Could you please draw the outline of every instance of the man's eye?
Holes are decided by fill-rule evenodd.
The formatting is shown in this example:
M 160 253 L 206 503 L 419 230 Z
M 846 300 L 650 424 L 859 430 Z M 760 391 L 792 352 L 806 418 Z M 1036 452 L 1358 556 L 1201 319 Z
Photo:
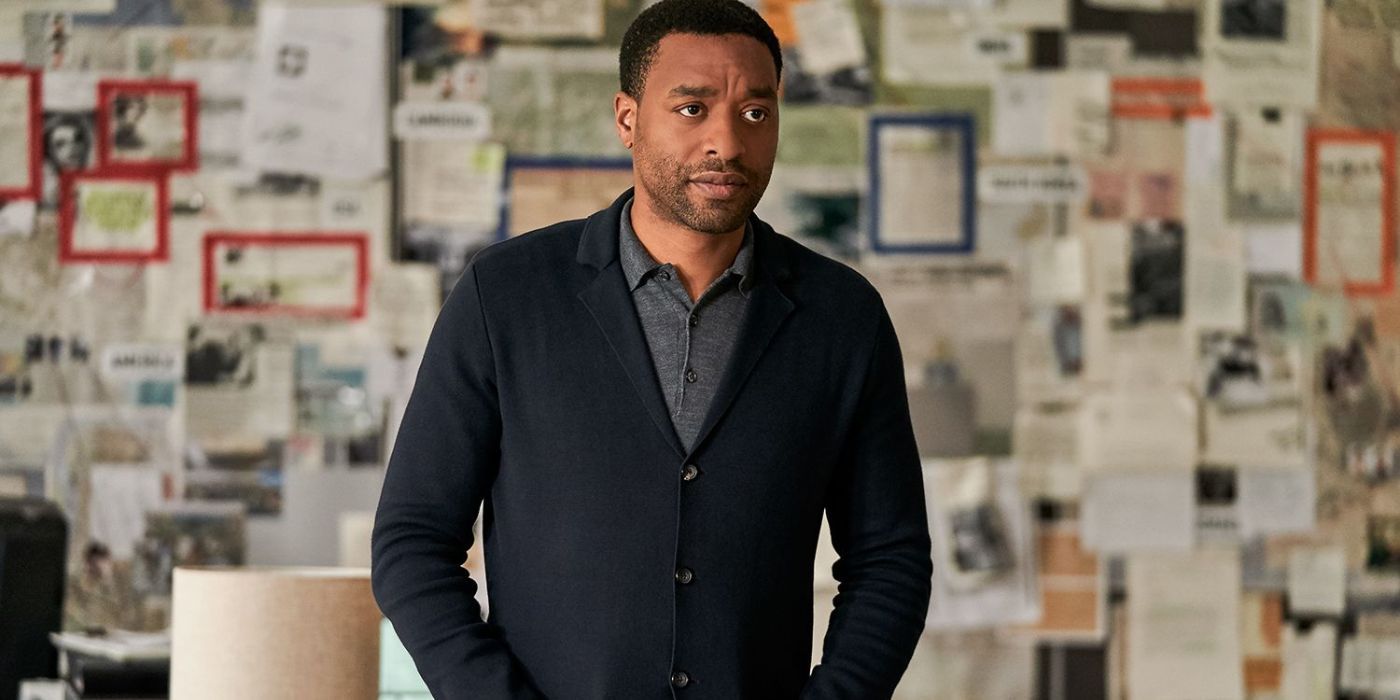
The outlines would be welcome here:
M 767 111 L 760 109 L 749 109 L 744 112 L 745 117 L 750 121 L 756 123 L 764 121 L 767 116 Z
M 699 105 L 692 104 L 681 107 L 679 111 L 686 116 L 699 116 L 701 109 Z

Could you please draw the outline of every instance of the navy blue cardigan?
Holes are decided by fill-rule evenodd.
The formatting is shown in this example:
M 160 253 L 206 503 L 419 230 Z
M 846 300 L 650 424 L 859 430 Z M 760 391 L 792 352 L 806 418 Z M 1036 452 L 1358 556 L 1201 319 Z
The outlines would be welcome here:
M 437 699 L 889 698 L 922 633 L 930 595 L 932 564 L 920 465 L 908 410 L 901 354 L 889 316 L 877 291 L 854 270 L 797 244 L 754 217 L 757 282 L 731 359 L 692 451 L 685 453 L 671 425 L 644 336 L 617 259 L 618 217 L 630 191 L 605 210 L 489 246 L 475 256 L 439 311 L 390 460 L 372 534 L 372 591 Z M 832 572 L 840 585 L 819 665 L 811 669 L 814 555 L 824 510 L 839 559 Z M 483 537 L 490 596 L 488 620 L 482 619 L 474 582 L 461 567 L 483 499 Z

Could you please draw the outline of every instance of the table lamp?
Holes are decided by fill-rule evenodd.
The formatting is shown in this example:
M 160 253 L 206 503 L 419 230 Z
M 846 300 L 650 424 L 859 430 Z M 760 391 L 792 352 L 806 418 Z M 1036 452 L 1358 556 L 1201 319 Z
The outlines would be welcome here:
M 369 569 L 357 568 L 177 567 L 173 575 L 171 700 L 324 699 L 347 700 L 376 698 L 378 693 L 378 657 L 380 613 L 371 593 Z

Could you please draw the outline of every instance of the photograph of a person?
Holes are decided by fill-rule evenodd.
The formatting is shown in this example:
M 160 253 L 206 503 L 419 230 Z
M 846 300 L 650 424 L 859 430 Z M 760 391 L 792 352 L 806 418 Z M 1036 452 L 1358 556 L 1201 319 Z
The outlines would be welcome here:
M 98 163 L 105 168 L 121 170 L 156 170 L 189 171 L 197 167 L 197 126 L 198 100 L 196 84 L 192 82 L 155 80 L 147 81 L 105 80 L 98 84 L 98 124 L 99 134 Z
M 144 95 L 123 93 L 116 96 L 112 102 L 113 122 L 113 149 L 119 151 L 138 151 L 146 146 L 147 141 L 142 132 L 141 118 L 146 114 L 148 104 Z
M 86 170 L 95 163 L 94 152 L 95 136 L 94 125 L 95 115 L 90 112 L 52 111 L 44 113 L 43 128 L 43 185 L 39 207 L 46 209 L 57 209 L 61 185 L 61 173 Z
M 374 525 L 371 568 L 375 598 L 435 697 L 545 697 L 888 698 L 903 675 L 925 626 L 933 580 L 929 523 L 897 336 L 885 303 L 860 273 L 797 243 L 752 214 L 769 184 L 778 147 L 783 54 L 774 31 L 760 14 L 739 0 L 661 0 L 641 12 L 622 35 L 612 116 L 617 138 L 632 158 L 632 182 L 599 211 L 490 244 L 472 256 L 441 309 L 389 458 Z M 820 663 L 812 667 L 813 567 L 823 512 L 840 554 L 835 568 L 842 581 Z M 480 582 L 462 570 L 479 508 L 490 499 L 482 537 L 490 579 L 489 616 L 475 594 Z M 973 518 L 962 558 L 970 566 L 995 566 L 985 521 Z

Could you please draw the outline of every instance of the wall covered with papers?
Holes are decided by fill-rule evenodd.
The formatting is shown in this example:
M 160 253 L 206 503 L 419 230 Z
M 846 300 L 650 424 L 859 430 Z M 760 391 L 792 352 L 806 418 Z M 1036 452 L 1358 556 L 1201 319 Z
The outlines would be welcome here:
M 1374 0 L 751 0 L 781 37 L 784 59 L 779 160 L 757 215 L 805 245 L 857 269 L 879 288 L 900 336 L 934 539 L 935 585 L 927 631 L 896 698 L 1318 699 L 1400 692 L 1400 667 L 1377 661 L 1400 646 L 1400 300 L 1396 282 L 1400 112 L 1400 1 Z M 384 0 L 6 0 L 0 7 L 0 494 L 42 495 L 62 505 L 72 524 L 66 626 L 155 631 L 169 625 L 171 568 L 180 564 L 360 564 L 368 558 L 365 519 L 440 302 L 473 254 L 494 242 L 601 209 L 632 183 L 631 162 L 613 127 L 619 40 L 645 0 L 391 2 Z M 817 562 L 816 654 L 836 588 L 826 548 Z

